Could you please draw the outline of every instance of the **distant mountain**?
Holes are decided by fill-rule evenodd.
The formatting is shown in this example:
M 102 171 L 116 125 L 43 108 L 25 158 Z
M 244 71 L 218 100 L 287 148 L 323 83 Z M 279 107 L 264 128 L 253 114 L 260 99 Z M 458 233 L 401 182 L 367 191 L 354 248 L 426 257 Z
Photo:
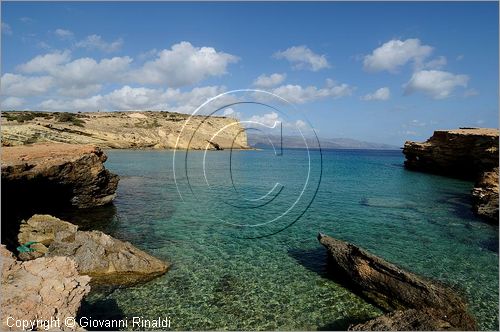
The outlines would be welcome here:
M 322 149 L 377 149 L 390 150 L 401 149 L 398 146 L 386 144 L 361 141 L 347 138 L 318 138 Z M 281 140 L 279 135 L 272 135 L 248 134 L 247 137 L 248 144 L 252 147 L 257 148 L 269 148 L 272 146 L 269 141 L 270 139 L 275 148 L 279 148 Z M 299 136 L 283 136 L 283 148 L 305 148 L 303 138 Z M 310 138 L 306 138 L 309 147 L 317 147 L 317 140 Z

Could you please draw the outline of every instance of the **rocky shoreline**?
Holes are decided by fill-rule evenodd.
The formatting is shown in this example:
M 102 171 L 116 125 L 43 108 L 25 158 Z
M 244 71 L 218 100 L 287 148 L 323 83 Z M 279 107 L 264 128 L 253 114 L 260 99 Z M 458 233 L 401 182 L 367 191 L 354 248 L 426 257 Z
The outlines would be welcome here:
M 170 264 L 152 256 L 128 243 L 114 238 L 99 231 L 80 231 L 77 226 L 49 215 L 33 214 L 34 211 L 56 211 L 61 208 L 82 209 L 110 204 L 115 197 L 119 178 L 103 167 L 107 157 L 100 148 L 90 145 L 54 144 L 37 144 L 2 148 L 2 244 L 0 251 L 2 258 L 1 308 L 2 330 L 19 329 L 8 322 L 8 317 L 29 320 L 75 317 L 84 298 L 94 285 L 119 286 L 128 286 L 147 281 L 166 273 Z M 61 325 L 57 329 L 82 330 L 78 325 L 71 328 Z M 17 258 L 11 253 L 17 251 Z
M 328 265 L 332 274 L 338 282 L 362 296 L 368 301 L 373 303 L 389 313 L 363 323 L 350 326 L 349 330 L 473 330 L 477 329 L 474 318 L 468 313 L 465 301 L 451 289 L 443 285 L 426 279 L 404 270 L 350 243 L 345 242 L 320 233 L 318 237 L 319 242 L 327 249 L 329 260 Z
M 489 221 L 498 223 L 499 215 L 498 169 L 499 165 L 499 129 L 479 128 L 461 128 L 453 130 L 441 130 L 435 131 L 431 138 L 424 142 L 417 142 L 407 141 L 404 146 L 403 151 L 406 158 L 405 167 L 410 170 L 421 171 L 475 181 L 474 188 L 472 194 L 473 211 L 479 216 Z

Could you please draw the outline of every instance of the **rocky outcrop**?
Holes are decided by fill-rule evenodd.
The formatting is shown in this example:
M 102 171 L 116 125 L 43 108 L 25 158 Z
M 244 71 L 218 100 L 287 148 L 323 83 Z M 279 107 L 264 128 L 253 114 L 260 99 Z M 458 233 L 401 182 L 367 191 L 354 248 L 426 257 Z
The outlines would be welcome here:
M 33 329 L 31 325 L 24 330 L 45 330 L 46 324 L 50 324 L 50 320 L 53 319 L 53 323 L 49 327 L 53 330 L 75 330 L 80 328 L 76 325 L 72 327 L 64 324 L 66 318 L 76 316 L 83 298 L 90 290 L 89 282 L 91 277 L 79 275 L 74 261 L 67 257 L 45 257 L 25 262 L 16 261 L 10 252 L 2 245 L 0 251 L 2 265 L 1 286 L 1 309 L 2 330 L 19 330 L 23 329 L 15 326 L 13 318 L 17 320 L 26 320 L 37 324 Z M 59 324 L 55 325 L 54 320 L 58 320 Z
M 83 208 L 103 205 L 111 202 L 114 198 L 119 178 L 105 169 L 103 164 L 107 158 L 102 150 L 94 146 L 84 146 L 64 144 L 37 144 L 37 145 L 2 148 L 2 164 L 1 168 L 2 184 L 2 196 L 8 195 L 14 203 L 17 200 L 26 204 L 31 204 L 48 197 L 51 198 L 44 204 L 68 204 L 79 208 Z
M 406 158 L 405 167 L 409 169 L 428 172 L 472 180 L 476 180 L 481 173 L 492 169 L 498 167 L 499 149 L 499 131 L 496 129 L 473 128 L 469 129 L 445 130 L 437 130 L 430 139 L 423 143 L 408 141 L 404 144 L 403 152 Z
M 66 256 L 72 258 L 77 263 L 79 273 L 91 276 L 94 283 L 100 283 L 126 285 L 148 280 L 164 274 L 170 265 L 138 249 L 129 243 L 118 240 L 99 231 L 78 231 L 77 226 L 48 215 L 35 215 L 21 225 L 20 232 L 18 237 L 19 243 L 36 242 L 45 249 L 35 251 L 42 252 L 44 257 Z M 30 259 L 34 253 L 30 253 L 26 258 Z
M 435 131 L 432 137 L 425 142 L 420 143 L 408 141 L 404 144 L 403 152 L 406 158 L 405 165 L 407 169 L 427 172 L 476 181 L 476 185 L 473 191 L 473 210 L 480 216 L 492 221 L 498 222 L 498 177 L 499 155 L 499 133 L 498 129 L 476 128 L 462 128 L 455 130 L 443 130 Z
M 341 282 L 370 301 L 387 311 L 415 309 L 419 311 L 430 307 L 437 317 L 442 317 L 455 329 L 474 329 L 474 319 L 468 315 L 465 302 L 451 289 L 440 284 L 423 278 L 402 269 L 352 244 L 324 235 L 320 233 L 317 240 L 328 249 L 329 265 L 333 275 Z M 459 325 L 454 321 L 450 321 L 446 317 L 462 316 L 467 318 Z M 418 314 L 425 315 L 425 311 Z
M 476 214 L 486 219 L 498 221 L 499 213 L 499 170 L 497 166 L 491 171 L 484 172 L 476 183 L 472 192 L 473 204 L 473 208 Z
M 138 148 L 171 149 L 176 147 L 180 149 L 203 149 L 207 148 L 207 140 L 216 144 L 222 149 L 243 149 L 248 148 L 247 137 L 240 123 L 233 118 L 212 116 L 192 116 L 179 113 L 143 111 L 139 112 L 96 112 L 74 113 L 24 112 L 2 112 L 2 146 L 13 146 L 36 143 L 53 142 L 59 142 L 73 144 L 90 144 L 105 148 Z M 208 148 L 215 149 L 211 144 Z

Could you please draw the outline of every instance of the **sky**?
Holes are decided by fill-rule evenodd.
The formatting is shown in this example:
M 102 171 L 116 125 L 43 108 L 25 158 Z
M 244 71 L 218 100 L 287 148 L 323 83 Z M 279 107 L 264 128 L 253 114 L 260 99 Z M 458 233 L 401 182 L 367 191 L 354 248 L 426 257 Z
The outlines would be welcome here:
M 303 112 L 320 137 L 332 138 L 343 137 L 401 146 L 405 140 L 425 140 L 437 129 L 448 129 L 467 126 L 498 128 L 498 37 L 498 2 L 413 2 L 409 3 L 379 2 L 254 3 L 92 2 L 50 2 L 40 3 L 3 1 L 1 5 L 1 110 L 24 109 L 51 111 L 160 110 L 190 113 L 206 100 L 223 92 L 236 89 L 259 89 L 271 92 L 292 102 Z M 273 120 L 277 115 L 270 112 L 258 116 Z

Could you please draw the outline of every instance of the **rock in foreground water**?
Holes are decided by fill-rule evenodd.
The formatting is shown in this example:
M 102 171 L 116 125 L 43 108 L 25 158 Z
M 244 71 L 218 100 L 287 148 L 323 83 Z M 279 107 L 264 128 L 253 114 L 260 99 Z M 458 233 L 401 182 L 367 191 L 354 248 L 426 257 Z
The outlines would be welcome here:
M 476 214 L 486 219 L 494 221 L 494 220 L 498 221 L 499 215 L 499 168 L 497 167 L 490 171 L 484 172 L 476 183 L 474 189 L 472 190 L 473 208 Z
M 78 231 L 76 226 L 49 215 L 35 215 L 22 224 L 18 238 L 20 243 L 25 243 L 29 241 L 36 241 L 47 247 L 44 257 L 64 256 L 71 257 L 77 263 L 79 273 L 91 276 L 93 282 L 109 284 L 126 285 L 149 280 L 163 274 L 167 271 L 169 264 L 162 261 L 138 249 L 131 244 L 114 238 L 99 231 Z
M 415 309 L 424 311 L 417 314 L 410 312 L 404 313 L 408 317 L 401 320 L 402 324 L 409 316 L 413 315 L 416 322 L 420 321 L 421 315 L 427 315 L 429 320 L 439 317 L 444 320 L 455 329 L 475 329 L 474 319 L 467 312 L 467 307 L 463 299 L 448 287 L 421 277 L 400 268 L 352 244 L 321 234 L 317 235 L 319 242 L 328 249 L 329 265 L 333 276 L 339 281 L 387 311 Z M 425 313 L 426 308 L 431 308 L 434 315 L 430 316 Z M 459 321 L 449 320 L 448 317 L 463 317 Z M 436 327 L 443 324 L 438 321 L 433 321 Z M 386 320 L 396 319 L 391 316 Z M 427 329 L 424 325 L 422 327 L 417 329 Z M 401 329 L 409 329 L 409 325 Z M 373 329 L 378 329 L 376 323 Z M 382 323 L 386 322 L 380 317 Z
M 14 322 L 10 317 L 20 320 L 36 321 L 37 319 L 48 320 L 52 318 L 60 320 L 59 329 L 52 326 L 52 330 L 76 330 L 79 326 L 69 327 L 64 324 L 64 318 L 76 316 L 83 298 L 90 290 L 89 282 L 91 277 L 79 275 L 74 261 L 67 257 L 45 257 L 25 262 L 16 261 L 10 252 L 2 245 L 0 249 L 0 254 L 2 261 L 1 292 L 1 304 L 2 330 L 21 330 L 21 328 L 13 326 Z M 36 330 L 44 330 L 43 326 L 38 326 Z

